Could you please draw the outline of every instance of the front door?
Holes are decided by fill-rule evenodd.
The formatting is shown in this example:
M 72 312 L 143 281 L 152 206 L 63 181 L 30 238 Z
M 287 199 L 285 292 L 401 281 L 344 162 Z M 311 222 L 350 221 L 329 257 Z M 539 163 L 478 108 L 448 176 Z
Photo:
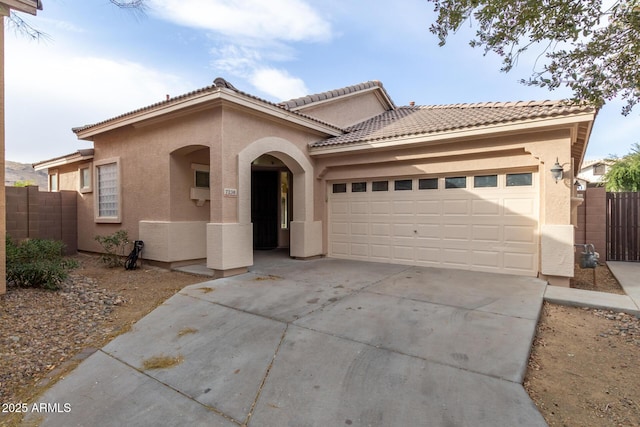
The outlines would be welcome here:
M 272 249 L 278 247 L 278 227 L 279 223 L 278 219 L 279 183 L 280 171 L 252 171 L 252 204 L 251 208 L 253 228 L 253 241 L 254 249 Z

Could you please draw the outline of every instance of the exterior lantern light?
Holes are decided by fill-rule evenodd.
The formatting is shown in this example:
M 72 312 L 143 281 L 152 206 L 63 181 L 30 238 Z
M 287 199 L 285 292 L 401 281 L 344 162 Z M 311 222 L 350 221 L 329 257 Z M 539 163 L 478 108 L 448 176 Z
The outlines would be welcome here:
M 558 158 L 556 158 L 556 160 L 555 164 L 551 167 L 550 171 L 552 175 L 553 178 L 555 179 L 556 183 L 563 178 L 563 168 L 559 163 Z

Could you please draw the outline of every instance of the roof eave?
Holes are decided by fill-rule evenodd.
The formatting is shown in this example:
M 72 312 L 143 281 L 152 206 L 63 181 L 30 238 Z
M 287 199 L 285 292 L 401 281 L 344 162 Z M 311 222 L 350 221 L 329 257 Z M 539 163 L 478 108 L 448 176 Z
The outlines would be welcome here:
M 372 86 L 372 87 L 356 91 L 325 99 L 320 100 L 290 108 L 288 109 L 291 111 L 303 111 L 308 108 L 330 103 L 333 103 L 350 97 L 359 96 L 363 94 L 374 92 L 376 96 L 382 104 L 386 104 L 385 110 L 394 110 L 396 107 L 386 91 L 382 86 Z
M 309 147 L 310 156 L 320 156 L 379 149 L 388 149 L 394 147 L 402 147 L 435 142 L 440 142 L 451 140 L 469 139 L 489 136 L 494 134 L 515 133 L 525 130 L 529 131 L 555 127 L 565 127 L 588 121 L 590 130 L 595 116 L 595 112 L 585 112 L 568 116 L 549 118 L 542 118 L 509 123 L 491 124 L 479 127 L 469 128 L 463 128 L 425 134 L 418 134 L 374 140 L 369 140 L 341 145 L 329 146 Z M 584 144 L 586 149 L 588 134 Z
M 36 163 L 32 164 L 32 166 L 36 171 L 54 168 L 75 163 L 82 162 L 93 159 L 94 155 L 94 149 L 87 149 L 85 150 L 80 150 L 75 153 L 60 157 L 43 161 Z
M 82 128 L 73 129 L 79 139 L 91 140 L 97 135 L 129 125 L 143 126 L 143 121 L 153 123 L 187 113 L 207 108 L 227 102 L 275 117 L 280 118 L 331 136 L 337 136 L 343 133 L 337 128 L 300 115 L 284 109 L 241 94 L 233 90 L 221 87 L 218 91 L 198 94 L 183 100 L 178 100 L 169 104 L 156 106 L 147 110 L 136 112 L 95 125 Z

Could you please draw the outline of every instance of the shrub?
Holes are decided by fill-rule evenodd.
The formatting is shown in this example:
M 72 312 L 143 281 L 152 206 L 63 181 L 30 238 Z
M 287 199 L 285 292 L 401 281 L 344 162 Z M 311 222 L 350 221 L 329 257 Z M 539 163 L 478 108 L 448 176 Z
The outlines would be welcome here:
M 62 255 L 64 244 L 58 241 L 39 239 L 29 239 L 16 244 L 7 235 L 6 244 L 6 257 L 7 261 L 6 276 L 8 282 L 21 287 L 40 287 L 52 290 L 59 289 L 60 285 L 68 276 L 69 271 L 78 266 L 74 260 L 66 259 Z
M 102 247 L 105 253 L 102 254 L 101 259 L 110 268 L 123 266 L 122 258 L 125 254 L 125 249 L 129 242 L 128 233 L 126 230 L 119 230 L 111 235 L 103 236 L 98 235 L 94 238 Z

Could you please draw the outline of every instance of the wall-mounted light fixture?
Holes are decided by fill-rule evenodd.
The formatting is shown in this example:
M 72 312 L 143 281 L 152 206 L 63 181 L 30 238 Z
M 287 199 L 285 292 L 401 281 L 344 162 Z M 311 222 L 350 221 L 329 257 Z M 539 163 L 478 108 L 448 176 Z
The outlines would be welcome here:
M 556 183 L 563 178 L 563 168 L 559 163 L 558 158 L 556 158 L 556 160 L 555 164 L 551 167 L 550 171 L 552 175 L 553 178 L 555 179 Z

